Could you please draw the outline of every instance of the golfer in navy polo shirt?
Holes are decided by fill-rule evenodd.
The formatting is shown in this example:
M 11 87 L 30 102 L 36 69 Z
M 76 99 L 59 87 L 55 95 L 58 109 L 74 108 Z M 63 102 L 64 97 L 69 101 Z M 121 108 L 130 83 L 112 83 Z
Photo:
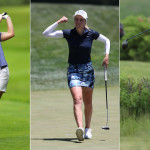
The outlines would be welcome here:
M 105 63 L 106 67 L 107 67 L 109 60 L 110 42 L 108 38 L 107 38 L 103 35 L 93 30 L 88 28 L 87 23 L 87 17 L 88 19 L 87 13 L 83 10 L 80 10 L 76 11 L 74 15 L 73 14 L 75 27 L 74 29 L 57 30 L 53 30 L 59 25 L 57 24 L 63 23 L 69 21 L 67 20 L 69 19 L 64 16 L 59 20 L 47 28 L 43 33 L 45 36 L 55 38 L 64 38 L 67 40 L 69 49 L 69 54 L 68 61 L 69 65 L 68 70 L 68 85 L 73 98 L 74 108 L 74 114 L 77 125 L 77 127 L 76 134 L 79 141 L 83 141 L 85 139 L 91 139 L 92 137 L 92 129 L 90 129 L 91 120 L 92 114 L 92 96 L 94 85 L 94 71 L 91 60 L 91 49 L 93 40 L 101 41 L 105 43 L 105 53 L 106 55 L 103 61 L 103 66 Z M 84 102 L 85 122 L 85 129 L 83 128 L 82 117 L 82 101 Z
M 8 15 L 4 15 L 4 13 L 2 14 L 0 14 L 0 23 L 2 20 L 6 20 L 7 24 L 7 32 L 0 32 L 0 99 L 2 96 L 4 92 L 5 94 L 9 78 L 9 72 L 8 65 L 4 56 L 4 54 L 1 44 L 2 41 L 5 41 L 13 37 L 14 35 L 14 30 L 12 22 L 9 16 Z

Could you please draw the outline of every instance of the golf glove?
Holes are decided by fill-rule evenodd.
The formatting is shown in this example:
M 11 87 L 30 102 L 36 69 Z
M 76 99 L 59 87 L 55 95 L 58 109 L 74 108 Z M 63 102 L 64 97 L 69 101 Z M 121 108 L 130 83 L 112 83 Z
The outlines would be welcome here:
M 4 13 L 1 14 L 3 19 L 7 19 L 8 15 Z

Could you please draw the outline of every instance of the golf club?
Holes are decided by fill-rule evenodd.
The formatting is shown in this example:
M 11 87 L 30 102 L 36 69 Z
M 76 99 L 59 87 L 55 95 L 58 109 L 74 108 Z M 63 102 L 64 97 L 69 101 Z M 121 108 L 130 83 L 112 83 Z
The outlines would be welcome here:
M 128 40 L 129 40 L 137 36 L 146 32 L 150 30 L 150 29 L 148 29 L 134 36 L 127 39 L 123 41 L 122 46 L 123 49 L 126 49 L 128 46 Z
M 106 126 L 103 126 L 102 129 L 107 130 L 111 129 L 107 126 L 108 122 L 108 106 L 107 93 L 107 69 L 105 64 L 104 66 L 104 75 L 105 85 L 106 99 L 106 103 L 107 115 L 107 119 Z

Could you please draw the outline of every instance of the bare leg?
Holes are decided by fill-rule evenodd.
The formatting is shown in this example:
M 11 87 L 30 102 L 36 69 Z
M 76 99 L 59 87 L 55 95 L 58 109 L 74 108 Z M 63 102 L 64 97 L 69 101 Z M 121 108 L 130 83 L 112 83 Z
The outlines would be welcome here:
M 74 104 L 74 109 L 73 107 L 74 111 L 74 114 L 77 125 L 79 127 L 83 128 L 82 117 L 82 88 L 80 87 L 74 87 L 70 88 L 70 89 L 72 96 Z
M 93 108 L 92 103 L 92 99 L 93 89 L 91 88 L 86 87 L 82 87 L 83 99 L 85 107 L 84 111 L 85 115 L 85 128 L 90 128 L 91 119 L 92 115 L 92 110 Z

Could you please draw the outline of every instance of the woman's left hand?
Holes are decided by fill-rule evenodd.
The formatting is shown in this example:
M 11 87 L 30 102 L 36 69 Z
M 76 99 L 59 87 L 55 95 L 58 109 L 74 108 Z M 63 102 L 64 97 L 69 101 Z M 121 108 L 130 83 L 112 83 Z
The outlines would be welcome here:
M 109 63 L 109 54 L 106 54 L 105 59 L 104 57 L 102 66 L 106 65 L 104 66 L 106 66 L 106 69 Z

